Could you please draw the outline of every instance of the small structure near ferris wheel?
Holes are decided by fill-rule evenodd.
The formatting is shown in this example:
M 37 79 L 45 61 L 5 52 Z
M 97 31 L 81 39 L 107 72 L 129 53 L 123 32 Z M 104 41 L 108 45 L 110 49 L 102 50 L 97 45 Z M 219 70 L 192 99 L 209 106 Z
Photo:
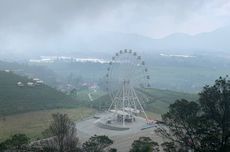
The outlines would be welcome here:
M 99 119 L 96 124 L 100 127 L 103 128 L 115 130 L 124 130 L 128 129 L 134 125 L 143 125 L 143 122 L 148 123 L 148 117 L 144 110 L 143 105 L 143 98 L 138 90 L 148 88 L 150 87 L 149 81 L 150 77 L 148 74 L 148 70 L 143 59 L 137 53 L 130 50 L 124 49 L 126 50 L 121 50 L 114 55 L 111 62 L 109 62 L 109 66 L 107 69 L 106 80 L 107 88 L 106 88 L 109 93 L 112 102 L 106 114 Z M 139 116 L 142 114 L 144 118 Z

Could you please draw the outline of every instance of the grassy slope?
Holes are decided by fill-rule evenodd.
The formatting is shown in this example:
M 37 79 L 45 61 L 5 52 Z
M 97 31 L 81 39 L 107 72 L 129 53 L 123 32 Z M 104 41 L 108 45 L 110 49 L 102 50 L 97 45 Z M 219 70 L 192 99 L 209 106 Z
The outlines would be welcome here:
M 60 112 L 61 113 L 66 113 L 72 120 L 77 121 L 89 116 L 95 113 L 95 110 L 88 108 L 80 107 L 82 108 L 66 109 L 59 109 L 47 110 L 31 112 L 20 114 L 8 116 L 5 117 L 5 119 L 0 119 L 0 142 L 12 135 L 16 133 L 24 133 L 30 137 L 30 138 L 34 139 L 41 137 L 41 133 L 47 128 L 52 117 L 50 116 L 54 113 Z
M 161 114 L 167 112 L 168 108 L 169 105 L 173 103 L 178 99 L 182 99 L 182 98 L 190 101 L 194 101 L 198 99 L 198 97 L 196 94 L 192 94 L 179 92 L 167 90 L 151 89 L 147 89 L 143 92 L 148 96 L 149 100 L 148 103 L 147 103 L 144 105 L 145 109 L 152 112 Z
M 29 87 L 27 86 L 23 87 L 19 87 L 16 85 L 18 81 L 25 83 L 32 80 L 30 80 L 25 77 L 19 76 L 10 72 L 11 73 L 3 72 L 5 71 L 0 71 L 0 116 L 2 115 L 6 115 L 26 112 L 38 110 L 61 108 L 65 107 L 66 108 L 70 108 L 77 107 L 78 105 L 77 101 L 72 99 L 72 98 L 46 85 L 42 85 L 34 87 Z
M 24 83 L 32 80 L 25 77 L 19 76 L 13 73 L 11 73 L 0 71 L 0 141 L 1 141 L 16 133 L 25 133 L 30 137 L 34 139 L 35 138 L 41 137 L 41 132 L 45 130 L 48 126 L 49 122 L 51 118 L 51 114 L 59 112 L 68 114 L 72 120 L 76 121 L 93 114 L 96 111 L 93 109 L 80 106 L 78 101 L 46 85 L 42 85 L 34 87 L 29 87 L 27 86 L 23 87 L 19 87 L 15 84 L 20 81 Z

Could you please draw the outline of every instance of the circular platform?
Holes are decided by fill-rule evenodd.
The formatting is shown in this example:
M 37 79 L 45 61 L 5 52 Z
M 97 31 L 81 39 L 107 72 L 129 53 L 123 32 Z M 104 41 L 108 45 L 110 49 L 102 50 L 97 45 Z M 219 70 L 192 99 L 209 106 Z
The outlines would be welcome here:
M 147 126 L 146 120 L 145 119 L 141 117 L 137 117 L 135 118 L 135 122 L 126 123 L 124 127 L 121 122 L 114 122 L 110 124 L 107 123 L 108 119 L 110 119 L 112 114 L 113 113 L 107 112 L 103 113 L 101 113 L 87 119 L 76 124 L 78 130 L 83 133 L 85 134 L 92 135 L 96 134 L 100 135 L 101 134 L 112 135 L 127 134 L 125 133 L 130 134 L 138 132 L 143 128 Z
M 97 114 L 84 120 L 80 121 L 76 123 L 77 133 L 82 143 L 89 139 L 91 136 L 96 135 L 106 135 L 110 137 L 114 142 L 114 143 L 112 147 L 119 149 L 117 150 L 123 152 L 129 151 L 131 145 L 133 141 L 134 140 L 142 136 L 155 136 L 153 131 L 156 126 L 151 126 L 152 129 L 148 129 L 149 127 L 144 118 L 140 117 L 136 117 L 136 121 L 132 124 L 126 124 L 123 128 L 122 124 L 117 126 L 115 125 L 106 125 L 106 128 L 104 124 L 103 118 L 107 118 L 110 114 L 106 112 L 104 113 Z

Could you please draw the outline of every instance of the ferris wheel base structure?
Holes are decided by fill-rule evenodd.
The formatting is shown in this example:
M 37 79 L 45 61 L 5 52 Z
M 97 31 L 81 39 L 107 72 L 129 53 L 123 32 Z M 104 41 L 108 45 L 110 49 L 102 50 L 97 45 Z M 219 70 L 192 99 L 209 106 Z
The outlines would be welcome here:
M 93 117 L 87 119 L 83 121 L 77 123 L 77 127 L 80 132 L 84 132 L 84 134 L 95 135 L 93 134 L 98 134 L 98 135 L 102 134 L 111 135 L 116 135 L 123 134 L 121 135 L 128 134 L 132 134 L 148 128 L 156 127 L 158 125 L 155 123 L 146 123 L 146 120 L 142 117 L 136 116 L 135 118 L 135 122 L 127 122 L 124 127 L 122 123 L 123 122 L 111 121 L 111 117 L 113 114 L 113 113 L 106 111 L 108 112 L 105 112 L 97 114 Z
M 109 124 L 105 121 L 111 116 L 111 112 L 106 111 L 108 112 L 99 113 L 95 114 L 95 115 L 81 121 L 76 122 L 76 127 L 78 131 L 78 136 L 82 143 L 86 141 L 91 137 L 95 135 L 105 135 L 112 139 L 114 141 L 114 145 L 112 145 L 112 147 L 118 149 L 118 151 L 123 152 L 129 151 L 130 148 L 133 141 L 138 138 L 143 136 L 148 137 L 156 136 L 155 135 L 154 130 L 157 129 L 158 125 L 157 123 L 149 124 L 147 124 L 145 119 L 142 117 L 138 117 L 137 115 L 135 123 L 128 123 L 124 126 L 121 124 L 112 123 L 114 124 Z
M 95 125 L 98 127 L 105 129 L 113 130 L 118 131 L 123 131 L 131 129 L 141 129 L 147 125 L 146 122 L 146 120 L 142 117 L 135 116 L 135 118 L 131 118 L 134 120 L 128 119 L 127 120 L 124 126 L 122 119 L 121 121 L 117 118 L 116 117 L 121 115 L 118 115 L 116 114 L 112 111 L 108 111 L 104 113 L 103 113 L 99 119 L 95 121 Z

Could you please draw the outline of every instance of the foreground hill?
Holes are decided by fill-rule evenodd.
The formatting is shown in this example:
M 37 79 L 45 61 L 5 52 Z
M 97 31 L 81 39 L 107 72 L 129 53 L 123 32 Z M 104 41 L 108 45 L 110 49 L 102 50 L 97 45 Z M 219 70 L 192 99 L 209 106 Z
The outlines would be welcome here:
M 28 86 L 27 82 L 33 82 L 33 80 L 26 78 L 28 77 L 19 76 L 11 72 L 0 71 L 0 116 L 2 115 L 6 115 L 26 112 L 31 111 L 48 109 L 61 108 L 77 107 L 78 105 L 77 101 L 66 95 L 44 84 L 37 85 L 33 86 Z M 18 86 L 17 83 L 20 82 L 25 86 Z

